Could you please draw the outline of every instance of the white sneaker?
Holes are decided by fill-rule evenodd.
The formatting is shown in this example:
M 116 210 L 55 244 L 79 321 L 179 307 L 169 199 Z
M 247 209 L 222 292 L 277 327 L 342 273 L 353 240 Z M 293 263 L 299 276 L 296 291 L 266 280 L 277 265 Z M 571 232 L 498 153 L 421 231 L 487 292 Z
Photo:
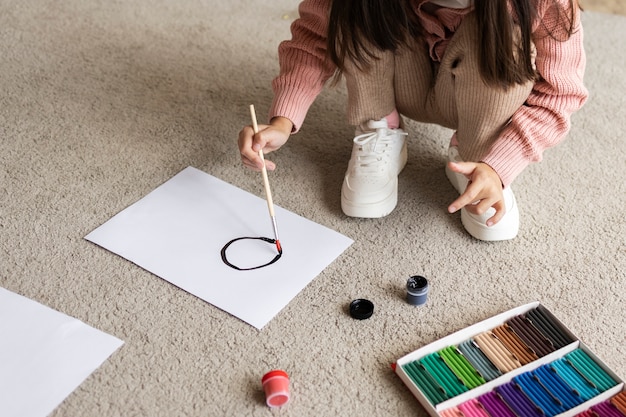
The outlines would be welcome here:
M 353 141 L 354 143 L 351 157 L 341 190 L 341 206 L 344 213 L 349 216 L 363 218 L 377 218 L 386 216 L 395 208 L 397 201 L 398 175 L 406 164 L 407 158 L 406 133 L 401 129 L 388 129 L 386 119 L 378 121 L 370 121 L 367 126 L 374 131 L 359 134 L 359 129 Z
M 502 219 L 496 224 L 490 227 L 486 225 L 486 221 L 495 214 L 495 209 L 491 208 L 481 215 L 469 213 L 465 208 L 461 208 L 461 217 L 462 223 L 468 233 L 477 239 L 485 241 L 499 241 L 512 239 L 517 236 L 519 229 L 519 211 L 514 194 L 510 187 L 502 189 L 505 202 L 506 212 Z M 468 179 L 463 175 L 452 171 L 446 166 L 446 174 L 449 180 L 456 190 L 461 194 L 464 192 L 468 184 Z M 462 162 L 458 150 L 457 146 L 450 146 L 448 154 L 449 161 L 458 162 Z

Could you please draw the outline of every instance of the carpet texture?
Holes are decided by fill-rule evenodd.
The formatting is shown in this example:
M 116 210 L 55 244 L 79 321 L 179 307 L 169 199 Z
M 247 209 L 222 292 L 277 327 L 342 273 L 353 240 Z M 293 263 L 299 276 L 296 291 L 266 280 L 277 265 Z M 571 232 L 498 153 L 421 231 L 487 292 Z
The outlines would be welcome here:
M 341 87 L 325 91 L 314 105 L 303 128 L 282 150 L 269 156 L 279 167 L 270 175 L 275 204 L 347 235 L 356 242 L 297 296 L 262 332 L 82 238 L 88 233 L 189 165 L 263 197 L 261 176 L 241 167 L 235 136 L 249 120 L 248 105 L 254 103 L 262 120 L 271 100 L 270 82 L 277 70 L 277 42 L 289 36 L 290 21 L 297 16 L 297 1 L 189 0 L 91 1 L 3 0 L 0 15 L 0 285 L 49 306 L 126 341 L 124 345 L 55 410 L 53 416 L 267 416 L 276 414 L 265 406 L 259 379 L 272 368 L 285 369 L 291 376 L 292 399 L 279 413 L 286 416 L 426 416 L 425 412 L 388 365 L 396 359 L 447 334 L 515 306 L 536 300 L 545 304 L 622 378 L 626 377 L 626 343 L 623 318 L 626 314 L 626 194 L 624 121 L 626 117 L 625 17 L 589 12 L 584 15 L 588 61 L 586 82 L 592 96 L 575 118 L 569 138 L 528 169 L 513 183 L 523 221 L 518 239 L 494 244 L 472 240 L 461 227 L 459 215 L 449 215 L 445 208 L 456 196 L 443 170 L 449 130 L 409 122 L 409 162 L 400 177 L 399 205 L 389 217 L 377 220 L 350 219 L 341 214 L 339 192 L 351 149 L 352 129 L 344 124 L 345 91 Z M 417 273 L 429 277 L 431 289 L 427 305 L 417 308 L 404 302 L 406 278 Z M 346 313 L 350 300 L 360 297 L 371 299 L 376 307 L 371 319 L 357 322 Z M 269 222 L 266 212 L 249 214 Z

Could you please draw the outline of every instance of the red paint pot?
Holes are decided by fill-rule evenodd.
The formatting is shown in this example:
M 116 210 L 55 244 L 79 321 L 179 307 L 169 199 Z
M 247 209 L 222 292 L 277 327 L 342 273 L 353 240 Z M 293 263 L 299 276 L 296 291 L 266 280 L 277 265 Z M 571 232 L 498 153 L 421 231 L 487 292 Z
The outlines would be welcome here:
M 262 378 L 262 384 L 266 397 L 266 402 L 269 407 L 279 407 L 287 403 L 290 397 L 289 386 L 289 378 L 287 373 L 281 370 L 274 370 L 265 374 Z

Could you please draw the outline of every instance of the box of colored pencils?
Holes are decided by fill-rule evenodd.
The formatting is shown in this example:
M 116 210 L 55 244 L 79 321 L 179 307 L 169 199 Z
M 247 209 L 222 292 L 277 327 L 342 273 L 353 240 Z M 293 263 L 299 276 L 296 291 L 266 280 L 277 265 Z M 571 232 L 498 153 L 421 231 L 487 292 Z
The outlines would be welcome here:
M 626 393 L 623 381 L 613 372 L 544 306 L 537 301 L 513 309 L 468 327 L 421 348 L 397 360 L 394 366 L 395 371 L 432 417 L 552 417 L 595 416 L 626 417 Z

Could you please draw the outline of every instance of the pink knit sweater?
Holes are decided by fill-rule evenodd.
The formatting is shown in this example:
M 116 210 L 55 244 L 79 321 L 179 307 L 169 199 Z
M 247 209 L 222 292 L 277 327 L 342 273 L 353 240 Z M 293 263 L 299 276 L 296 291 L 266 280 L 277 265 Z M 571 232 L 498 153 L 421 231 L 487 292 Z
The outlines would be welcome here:
M 511 120 L 482 161 L 488 164 L 499 174 L 504 186 L 508 186 L 530 162 L 540 161 L 544 150 L 555 145 L 564 139 L 570 127 L 570 116 L 585 103 L 588 93 L 583 84 L 583 78 L 586 59 L 583 47 L 583 30 L 580 24 L 580 13 L 576 13 L 575 32 L 568 40 L 558 40 L 546 34 L 545 28 L 556 28 L 558 13 L 554 7 L 548 7 L 553 1 L 538 2 L 538 19 L 533 28 L 533 40 L 537 49 L 536 66 L 540 76 L 525 104 L 514 113 Z M 335 71 L 334 65 L 327 59 L 326 48 L 327 18 L 331 0 L 303 0 L 299 7 L 300 17 L 292 25 L 292 39 L 281 43 L 279 50 L 280 74 L 273 80 L 274 98 L 269 117 L 284 116 L 293 122 L 295 131 L 299 130 L 311 105 Z M 414 8 L 426 32 L 426 39 L 430 46 L 431 58 L 437 60 L 442 56 L 451 33 L 469 9 L 459 10 L 443 9 L 438 21 L 427 15 L 421 13 L 420 6 L 427 0 L 413 0 Z M 565 6 L 568 0 L 557 0 Z

